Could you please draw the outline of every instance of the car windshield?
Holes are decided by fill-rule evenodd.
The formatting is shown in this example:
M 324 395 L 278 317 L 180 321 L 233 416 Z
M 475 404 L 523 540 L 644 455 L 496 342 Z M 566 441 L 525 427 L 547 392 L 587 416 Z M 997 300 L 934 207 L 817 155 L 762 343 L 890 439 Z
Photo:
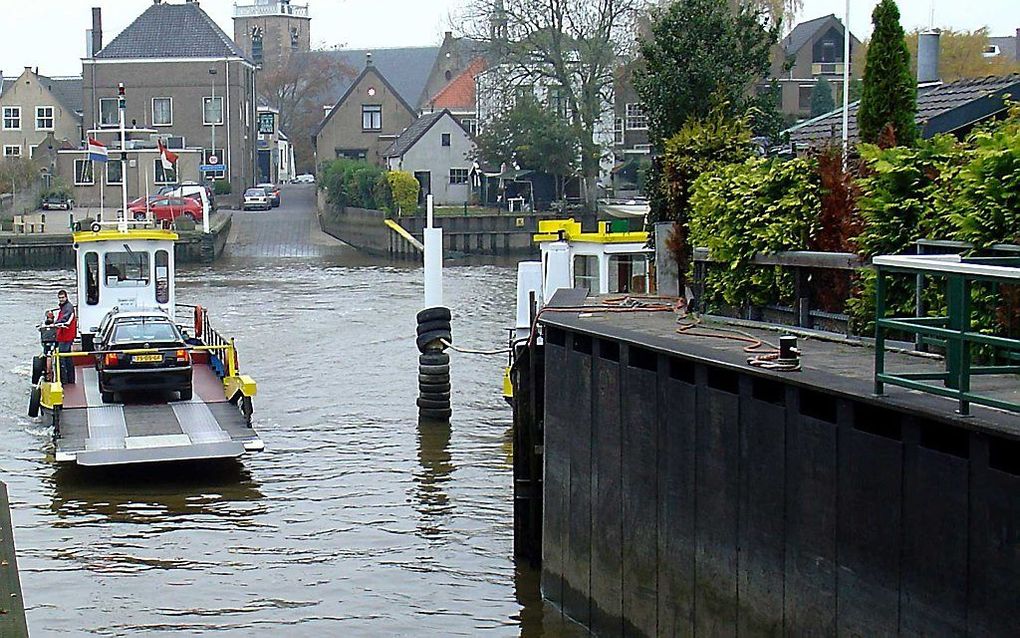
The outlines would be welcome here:
M 169 321 L 157 319 L 152 321 L 140 320 L 134 320 L 115 323 L 112 335 L 111 343 L 120 344 L 155 342 L 178 342 L 180 338 L 175 327 Z
M 245 191 L 245 196 L 265 196 L 266 194 L 264 190 L 260 188 L 252 188 Z
M 268 190 L 272 190 L 275 188 L 274 185 L 270 184 L 258 184 L 256 188 Z

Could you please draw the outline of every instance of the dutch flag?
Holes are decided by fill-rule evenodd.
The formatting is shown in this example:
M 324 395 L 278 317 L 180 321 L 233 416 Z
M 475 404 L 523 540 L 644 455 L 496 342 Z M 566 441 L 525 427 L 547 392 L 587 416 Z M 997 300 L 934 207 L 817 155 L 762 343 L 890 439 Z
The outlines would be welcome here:
M 87 149 L 90 161 L 104 162 L 108 161 L 108 154 L 106 146 L 97 140 L 90 137 L 87 141 Z

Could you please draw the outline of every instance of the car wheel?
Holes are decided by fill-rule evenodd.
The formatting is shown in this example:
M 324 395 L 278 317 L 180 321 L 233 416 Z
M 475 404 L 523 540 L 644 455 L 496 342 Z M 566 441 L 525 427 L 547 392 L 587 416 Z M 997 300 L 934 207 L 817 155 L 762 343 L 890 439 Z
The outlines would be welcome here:
M 114 392 L 109 392 L 101 391 L 101 400 L 103 404 L 110 403 L 114 403 Z
M 191 213 L 186 211 L 183 215 L 184 218 L 187 219 L 192 222 L 195 222 L 196 220 L 195 216 Z
M 143 221 L 147 218 L 146 217 L 145 213 L 141 212 L 136 212 L 134 215 L 134 220 L 137 221 Z
M 180 390 L 180 401 L 188 401 L 192 400 L 193 396 L 193 389 L 189 386 L 188 388 Z

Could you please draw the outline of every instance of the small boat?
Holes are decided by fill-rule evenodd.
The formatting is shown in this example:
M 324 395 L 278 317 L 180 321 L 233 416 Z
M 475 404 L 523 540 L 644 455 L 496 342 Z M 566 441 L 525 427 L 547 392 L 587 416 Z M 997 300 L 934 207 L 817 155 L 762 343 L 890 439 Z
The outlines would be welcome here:
M 511 332 L 510 363 L 505 370 L 503 382 L 503 395 L 509 402 L 512 398 L 511 369 L 518 345 L 530 339 L 536 317 L 559 289 L 586 288 L 590 294 L 604 295 L 616 293 L 634 295 L 647 294 L 651 289 L 649 256 L 655 254 L 648 233 L 643 231 L 630 231 L 628 220 L 599 221 L 595 232 L 583 232 L 580 223 L 572 219 L 541 221 L 533 239 L 541 247 L 541 261 L 523 261 L 518 263 L 515 325 Z
M 60 353 L 53 346 L 54 333 L 52 320 L 40 325 L 44 352 L 34 358 L 29 415 L 51 423 L 57 463 L 85 466 L 103 466 L 237 458 L 265 447 L 252 425 L 253 399 L 258 391 L 255 380 L 240 371 L 235 340 L 221 334 L 211 324 L 205 308 L 176 302 L 174 246 L 178 234 L 145 221 L 121 221 L 114 224 L 93 223 L 91 228 L 72 233 L 76 257 L 77 324 L 80 335 L 70 353 Z M 61 362 L 70 360 L 73 379 L 62 378 Z

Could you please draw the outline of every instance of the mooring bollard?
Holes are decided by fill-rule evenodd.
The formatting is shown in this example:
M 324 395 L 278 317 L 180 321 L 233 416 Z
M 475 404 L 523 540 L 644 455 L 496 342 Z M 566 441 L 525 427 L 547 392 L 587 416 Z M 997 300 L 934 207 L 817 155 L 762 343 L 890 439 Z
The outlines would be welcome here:
M 420 419 L 444 422 L 449 421 L 452 414 L 450 399 L 451 394 L 449 354 L 444 352 L 447 343 L 452 343 L 451 314 L 448 308 L 440 306 L 424 309 L 417 314 L 417 347 L 421 353 L 419 357 L 419 397 L 417 401 Z
M 423 232 L 424 244 L 424 270 L 425 308 L 417 314 L 417 347 L 420 352 L 419 361 L 419 396 L 417 402 L 420 420 L 448 422 L 452 414 L 450 399 L 451 393 L 449 355 L 444 351 L 452 341 L 451 312 L 443 303 L 442 270 L 442 229 L 434 226 L 433 199 L 430 193 L 426 198 L 427 212 L 427 225 Z

